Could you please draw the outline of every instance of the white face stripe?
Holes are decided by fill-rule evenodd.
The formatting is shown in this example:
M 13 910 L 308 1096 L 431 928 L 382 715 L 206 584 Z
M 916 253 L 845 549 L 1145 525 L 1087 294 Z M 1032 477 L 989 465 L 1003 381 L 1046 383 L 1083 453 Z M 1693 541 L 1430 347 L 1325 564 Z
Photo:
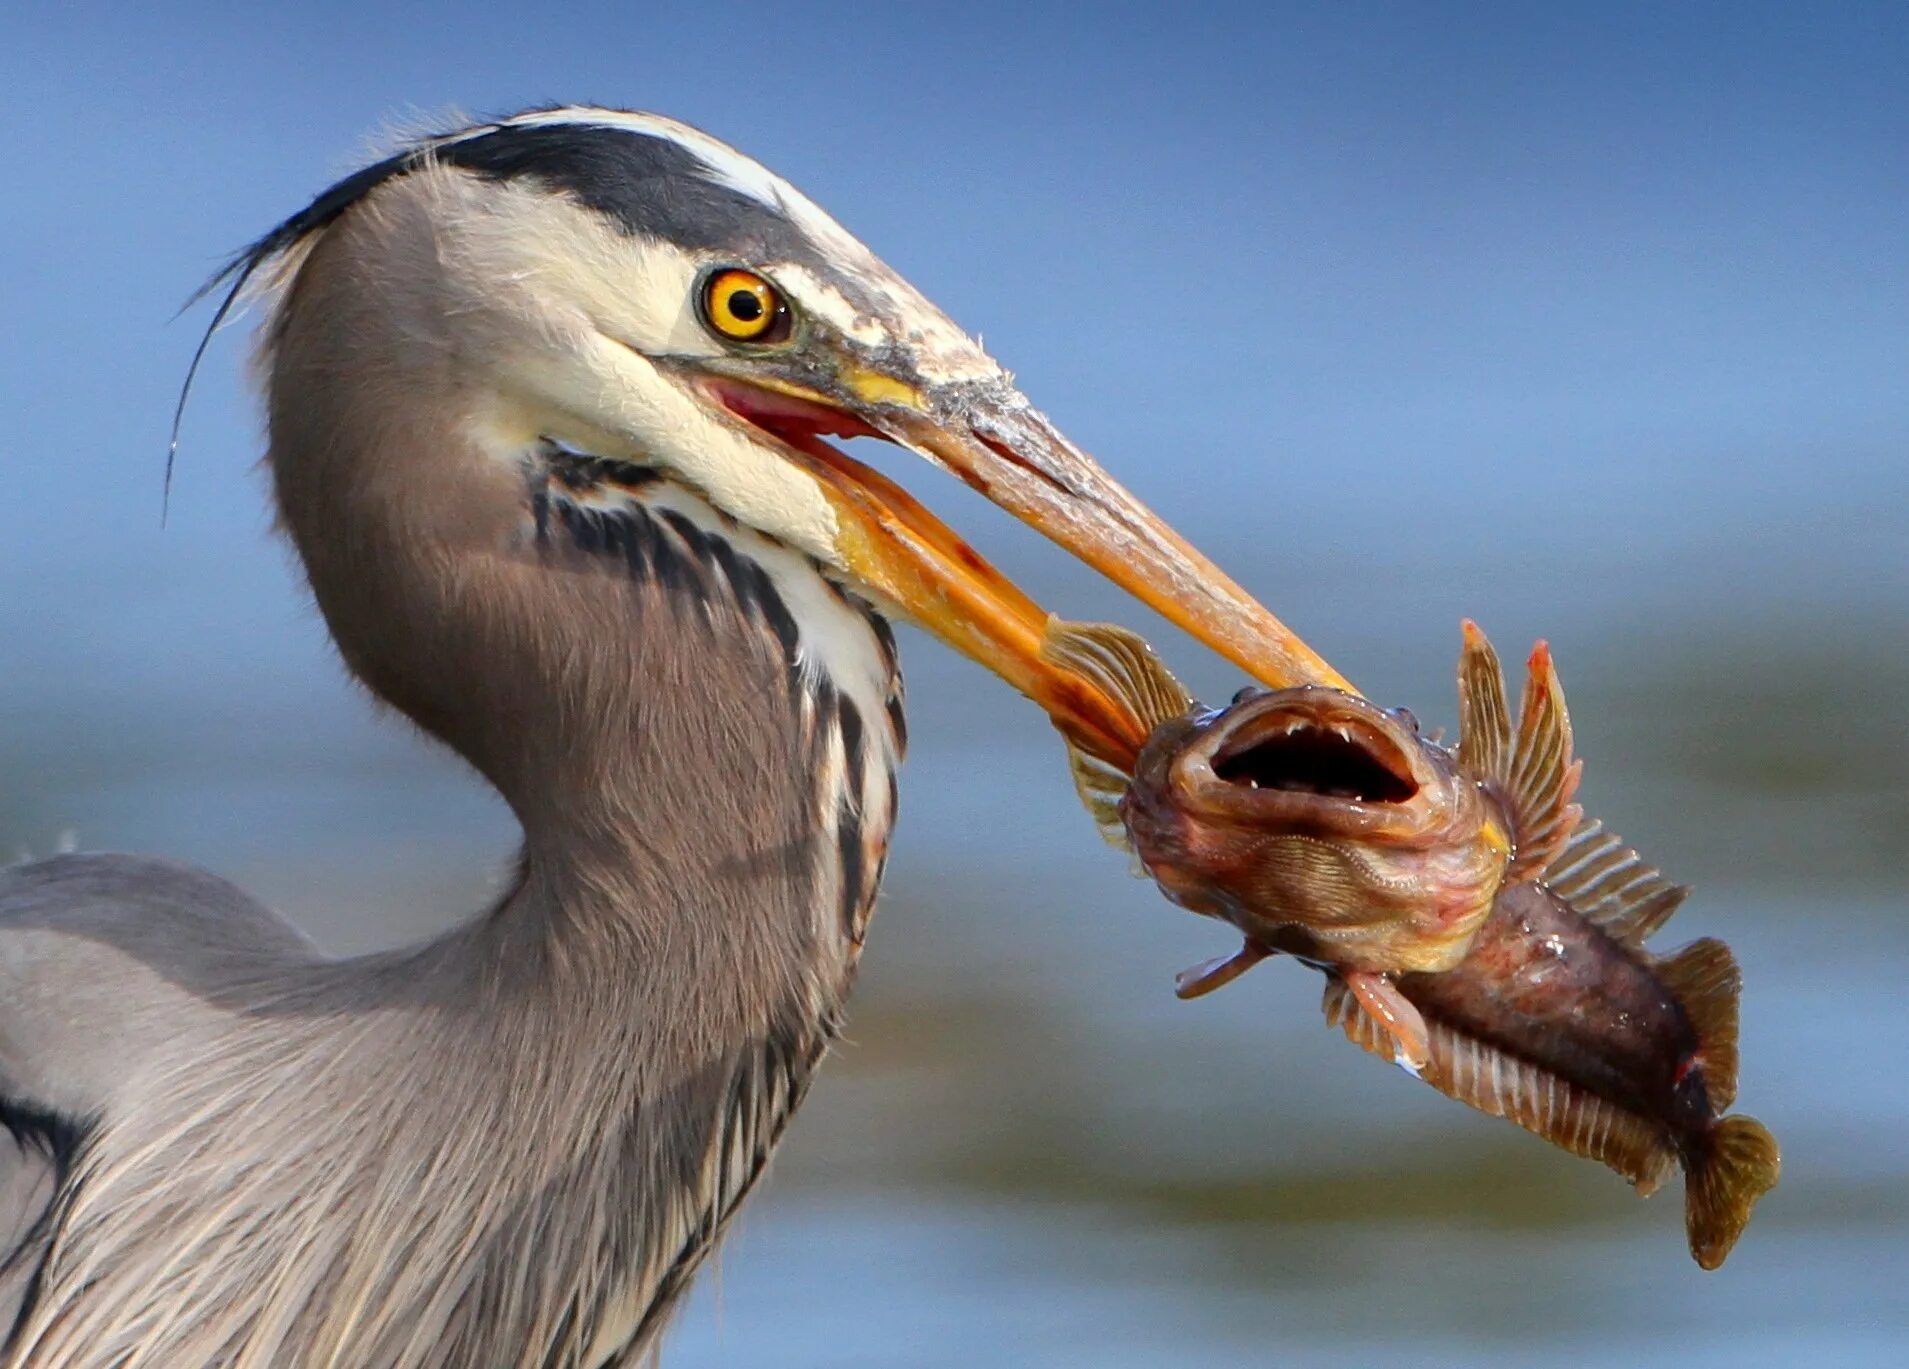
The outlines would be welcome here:
M 485 185 L 461 173 L 435 171 L 393 190 L 462 202 L 435 216 L 430 251 L 444 271 L 414 303 L 423 329 L 447 307 L 460 317 L 460 362 L 488 371 L 487 405 L 477 424 L 498 435 L 501 459 L 512 460 L 524 437 L 545 434 L 596 454 L 667 467 L 736 518 L 832 566 L 840 566 L 837 517 L 816 481 L 758 433 L 660 373 L 648 355 L 720 355 L 688 305 L 700 262 L 672 244 L 632 241 L 597 217 L 531 187 Z M 395 290 L 389 302 L 402 309 L 409 297 Z
M 955 382 L 1006 377 L 1002 368 L 965 332 L 798 188 L 745 154 L 699 129 L 661 115 L 585 106 L 526 113 L 460 131 L 436 140 L 438 147 L 484 135 L 496 128 L 543 128 L 569 125 L 621 129 L 634 135 L 667 140 L 691 152 L 707 170 L 708 178 L 776 211 L 802 232 L 835 269 L 852 278 L 880 303 L 883 319 L 854 308 L 835 286 L 807 268 L 790 263 L 764 262 L 743 263 L 774 273 L 797 302 L 857 342 L 872 346 L 897 342 L 913 353 L 920 373 L 929 380 Z
M 787 263 L 773 268 L 773 279 L 809 315 L 825 323 L 845 337 L 871 347 L 876 347 L 890 340 L 890 332 L 879 319 L 859 308 L 828 280 L 803 264 Z
M 586 450 L 667 467 L 729 514 L 828 566 L 847 583 L 836 511 L 815 479 L 758 431 L 691 392 L 650 359 L 681 363 L 728 354 L 702 326 L 693 301 L 699 273 L 720 258 L 711 250 L 638 230 L 527 173 L 493 178 L 448 157 L 434 166 L 429 155 L 365 189 L 352 233 L 362 249 L 382 259 L 381 304 L 399 330 L 417 339 L 419 363 L 472 382 L 467 426 L 507 453 L 546 433 Z M 507 128 L 585 127 L 616 130 L 685 148 L 716 182 L 762 205 L 793 230 L 789 246 L 762 248 L 766 255 L 805 258 L 750 263 L 779 282 L 799 308 L 859 349 L 900 351 L 929 383 L 1006 376 L 958 327 L 801 193 L 742 153 L 682 123 L 656 115 L 580 107 L 524 113 L 412 143 L 412 153 L 473 141 Z M 289 281 L 349 203 L 326 192 L 309 227 L 263 240 L 258 283 L 265 291 Z M 675 174 L 702 174 L 667 156 Z

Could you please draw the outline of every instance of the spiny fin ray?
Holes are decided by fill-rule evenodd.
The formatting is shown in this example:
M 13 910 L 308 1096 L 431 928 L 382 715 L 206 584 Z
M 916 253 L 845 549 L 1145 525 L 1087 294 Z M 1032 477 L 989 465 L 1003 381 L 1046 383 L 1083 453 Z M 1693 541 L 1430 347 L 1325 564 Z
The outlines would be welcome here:
M 1502 666 L 1493 647 L 1475 622 L 1467 618 L 1462 624 L 1463 642 L 1458 680 L 1460 711 L 1460 734 L 1457 750 L 1461 766 L 1474 777 L 1499 778 L 1507 773 L 1511 744 L 1511 728 Z
M 1050 616 L 1041 649 L 1042 658 L 1084 677 L 1134 715 L 1145 734 L 1191 710 L 1197 701 L 1162 664 L 1150 646 L 1137 634 L 1113 624 L 1073 622 Z M 1104 840 L 1118 849 L 1133 849 L 1117 810 L 1131 777 L 1114 765 L 1088 754 L 1068 739 L 1067 748 L 1070 772 L 1079 796 Z
M 1534 877 L 1547 866 L 1581 818 L 1581 808 L 1573 801 L 1583 766 L 1573 756 L 1572 732 L 1563 694 L 1548 647 L 1541 641 L 1531 652 L 1516 732 L 1512 732 L 1502 665 L 1487 638 L 1474 622 L 1465 620 L 1459 674 L 1461 729 L 1458 752 L 1461 765 L 1471 775 L 1494 786 L 1510 813 L 1515 851 L 1506 873 L 1507 884 Z
M 1597 820 L 1584 820 L 1539 876 L 1543 883 L 1576 911 L 1631 948 L 1641 949 L 1646 941 L 1669 920 L 1689 893 L 1689 887 L 1670 881 Z
M 1574 759 L 1571 727 L 1561 686 L 1547 645 L 1540 641 L 1531 653 L 1523 696 L 1510 789 L 1518 823 L 1517 850 L 1507 874 L 1508 882 L 1537 875 L 1549 862 L 1580 820 L 1583 811 L 1573 800 L 1581 778 L 1582 762 Z
M 1428 1018 L 1429 1057 L 1418 1076 L 1442 1093 L 1477 1110 L 1507 1120 L 1573 1154 L 1602 1162 L 1631 1182 L 1642 1195 L 1654 1191 L 1675 1167 L 1675 1156 L 1660 1127 L 1528 1061 L 1506 1053 L 1435 1018 Z M 1385 1060 L 1394 1061 L 1394 1039 L 1364 1011 L 1348 986 L 1336 977 L 1328 978 L 1323 1005 L 1328 1025 L 1340 1027 L 1353 1043 Z

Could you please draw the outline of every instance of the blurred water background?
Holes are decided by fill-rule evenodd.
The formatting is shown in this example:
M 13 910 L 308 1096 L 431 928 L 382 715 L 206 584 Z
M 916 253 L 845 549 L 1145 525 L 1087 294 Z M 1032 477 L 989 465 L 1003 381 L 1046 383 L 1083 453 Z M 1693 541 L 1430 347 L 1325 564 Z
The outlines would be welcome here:
M 223 254 L 306 202 L 383 123 L 565 98 L 662 109 L 706 126 L 791 176 L 989 343 L 1064 427 L 1376 696 L 1449 724 L 1459 616 L 1477 616 L 1511 656 L 1541 633 L 1560 654 L 1596 811 L 1699 892 L 1664 939 L 1726 935 L 1745 964 L 1743 1102 L 1785 1141 L 1785 1177 L 1723 1272 L 1703 1276 L 1685 1255 L 1677 1191 L 1641 1203 L 1615 1177 L 1418 1088 L 1322 1028 L 1316 977 L 1278 963 L 1196 1005 L 1172 999 L 1171 972 L 1228 945 L 1129 877 L 1075 808 L 1055 741 L 1030 707 L 918 635 L 905 641 L 915 735 L 895 856 L 849 1032 L 775 1172 L 673 1334 L 667 1365 L 1697 1365 L 1909 1363 L 1909 941 L 1903 864 L 1909 825 L 1909 13 L 1894 5 L 1214 6 L 1181 13 L 998 6 L 58 6 L 10 5 L 0 48 L 11 152 L 0 197 L 0 851 L 55 844 L 171 852 L 240 879 L 341 952 L 417 937 L 480 905 L 511 848 L 509 821 L 466 772 L 372 711 L 345 679 L 268 524 L 238 335 L 216 341 L 189 413 L 169 525 L 158 522 L 166 422 L 204 315 L 170 316 Z M 1229 674 L 948 480 L 877 457 L 1055 608 L 1134 621 L 1212 698 L 1231 690 Z

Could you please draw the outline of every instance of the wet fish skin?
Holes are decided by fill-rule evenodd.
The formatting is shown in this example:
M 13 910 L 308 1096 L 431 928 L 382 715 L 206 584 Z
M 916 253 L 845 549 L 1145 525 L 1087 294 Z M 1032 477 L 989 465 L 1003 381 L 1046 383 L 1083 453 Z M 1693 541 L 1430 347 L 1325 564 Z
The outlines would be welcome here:
M 1322 686 L 1243 690 L 1225 710 L 1203 711 L 1138 636 L 1120 627 L 1049 620 L 1042 652 L 1122 705 L 1137 725 L 1131 758 L 1089 754 L 1070 737 L 1068 751 L 1077 789 L 1105 838 L 1133 853 L 1137 867 L 1182 906 L 1232 922 L 1246 938 L 1238 956 L 1181 974 L 1179 996 L 1196 997 L 1224 985 L 1277 949 L 1335 964 L 1365 1007 L 1399 1037 L 1408 1069 L 1425 1058 L 1425 1024 L 1389 982 L 1392 974 L 1443 969 L 1458 962 L 1502 881 L 1525 877 L 1547 860 L 1581 815 L 1572 799 L 1579 776 L 1563 694 L 1544 644 L 1534 649 L 1515 730 L 1498 659 L 1481 631 L 1468 621 L 1458 677 L 1462 731 L 1455 751 L 1422 737 L 1410 713 L 1382 710 L 1354 693 Z
M 1522 1058 L 1544 1061 L 1553 1072 L 1619 1105 L 1661 1118 L 1680 1134 L 1704 1127 L 1711 1121 L 1697 1034 L 1687 1013 L 1657 975 L 1649 958 L 1608 936 L 1540 884 L 1529 881 L 1503 890 L 1465 958 L 1448 972 L 1399 976 L 1396 986 L 1415 1006 L 1474 1038 Z
M 1685 1172 L 1687 1234 L 1693 1258 L 1705 1269 L 1719 1268 L 1740 1235 L 1756 1203 L 1779 1180 L 1781 1155 L 1772 1134 L 1752 1117 L 1724 1115 L 1735 1100 L 1740 973 L 1727 945 L 1707 938 L 1662 958 L 1651 955 L 1621 920 L 1609 928 L 1587 917 L 1540 881 L 1526 881 L 1503 889 L 1459 966 L 1443 972 L 1399 976 L 1394 987 L 1423 1015 L 1430 1049 L 1418 1077 L 1458 1101 L 1508 1119 L 1571 1152 L 1604 1162 L 1648 1195 L 1676 1165 Z M 1396 1058 L 1397 1040 L 1367 1016 L 1339 977 L 1329 970 L 1325 1014 L 1357 1044 L 1385 1059 Z
M 1099 625 L 1049 624 L 1050 649 L 1127 704 L 1153 731 L 1126 770 L 1071 752 L 1077 788 L 1107 838 L 1138 853 L 1141 866 L 1177 904 L 1234 923 L 1247 937 L 1239 954 L 1183 976 L 1183 997 L 1225 984 L 1277 950 L 1297 955 L 1327 974 L 1326 1017 L 1366 1050 L 1407 1067 L 1445 1094 L 1613 1168 L 1646 1194 L 1682 1164 L 1690 1250 L 1702 1268 L 1719 1267 L 1780 1172 L 1780 1150 L 1754 1118 L 1725 1115 L 1736 1097 L 1739 970 L 1724 943 L 1706 939 L 1659 958 L 1644 946 L 1689 892 L 1665 879 L 1573 802 L 1579 774 L 1561 688 L 1543 643 L 1533 650 L 1517 728 L 1512 727 L 1500 663 L 1481 631 L 1468 621 L 1460 667 L 1461 737 L 1455 753 L 1421 737 L 1410 717 L 1333 690 L 1243 691 L 1228 710 L 1202 711 L 1133 634 Z M 1423 916 L 1454 869 L 1458 917 Z M 1313 730 L 1297 753 L 1252 758 L 1256 748 L 1287 746 L 1296 719 Z M 1497 822 L 1513 835 L 1513 849 L 1479 860 Z M 1362 909 L 1358 899 L 1376 885 L 1396 901 Z
M 1547 652 L 1536 652 L 1516 731 L 1503 695 L 1502 673 L 1482 634 L 1469 627 L 1460 675 L 1462 731 L 1456 752 L 1423 738 L 1409 712 L 1383 710 L 1355 694 L 1323 686 L 1245 690 L 1227 710 L 1202 710 L 1136 635 L 1119 627 L 1052 620 L 1043 653 L 1124 705 L 1137 722 L 1135 753 L 1119 765 L 1068 744 L 1077 790 L 1107 840 L 1134 853 L 1140 869 L 1182 906 L 1232 922 L 1259 947 L 1311 949 L 1347 969 L 1372 976 L 1363 987 L 1382 990 L 1377 976 L 1456 964 L 1502 880 L 1540 863 L 1577 818 L 1569 723 Z

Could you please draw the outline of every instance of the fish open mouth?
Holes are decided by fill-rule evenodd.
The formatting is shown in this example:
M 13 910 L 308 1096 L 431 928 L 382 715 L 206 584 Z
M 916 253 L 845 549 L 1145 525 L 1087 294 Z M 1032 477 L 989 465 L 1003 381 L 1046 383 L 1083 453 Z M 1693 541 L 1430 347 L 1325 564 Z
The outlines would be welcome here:
M 1226 783 L 1255 790 L 1318 796 L 1367 804 L 1403 804 L 1417 795 L 1421 787 L 1408 757 L 1393 739 L 1354 712 L 1327 715 L 1310 709 L 1289 708 L 1257 714 L 1226 738 L 1211 760 L 1213 774 Z

